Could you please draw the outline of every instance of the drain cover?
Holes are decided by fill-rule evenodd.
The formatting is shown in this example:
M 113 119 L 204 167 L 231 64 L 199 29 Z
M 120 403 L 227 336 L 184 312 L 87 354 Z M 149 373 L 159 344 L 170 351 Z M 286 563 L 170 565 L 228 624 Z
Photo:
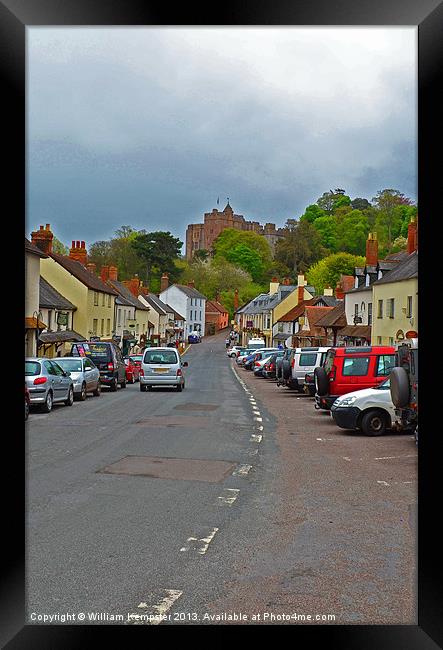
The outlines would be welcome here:
M 176 410 L 189 411 L 212 411 L 218 409 L 220 405 L 211 404 L 189 403 L 183 403 L 185 404 L 180 404 L 174 407 Z
M 145 476 L 153 478 L 157 478 L 179 480 L 190 480 L 214 483 L 222 481 L 228 473 L 232 472 L 236 464 L 228 461 L 193 459 L 165 458 L 138 456 L 127 456 L 116 462 L 97 471 L 103 473 L 136 476 Z

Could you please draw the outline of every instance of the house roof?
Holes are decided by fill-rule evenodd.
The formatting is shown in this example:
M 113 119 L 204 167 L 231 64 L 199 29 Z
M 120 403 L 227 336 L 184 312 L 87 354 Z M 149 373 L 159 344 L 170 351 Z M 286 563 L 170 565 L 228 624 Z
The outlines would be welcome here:
M 119 304 L 133 306 L 140 310 L 149 311 L 149 308 L 145 305 L 136 297 L 132 294 L 130 290 L 126 285 L 119 281 L 115 280 L 108 280 L 108 283 L 117 291 L 119 295 L 116 299 L 116 303 Z
M 359 337 L 364 338 L 368 341 L 372 340 L 371 339 L 371 326 L 355 325 L 357 326 L 348 325 L 340 330 L 340 336 Z
M 227 313 L 228 311 L 221 303 L 215 300 L 207 300 L 206 304 L 205 313 L 209 313 L 213 312 L 220 313 Z
M 174 313 L 174 320 L 180 320 L 185 321 L 186 319 L 181 315 L 173 308 L 168 304 L 166 304 L 167 307 L 170 312 Z
M 396 282 L 407 280 L 418 276 L 418 252 L 416 251 L 410 254 L 395 266 L 392 270 L 387 272 L 382 278 L 373 283 L 374 286 L 381 284 Z
M 180 284 L 175 284 L 171 286 L 173 286 L 177 287 L 179 289 L 189 297 L 194 298 L 200 298 L 206 300 L 207 300 L 206 296 L 205 296 L 197 290 L 195 288 Z
M 317 321 L 316 325 L 319 327 L 343 327 L 347 325 L 344 301 L 340 301 L 334 308 L 324 315 L 321 319 Z
M 103 282 L 98 276 L 91 272 L 78 261 L 63 255 L 54 253 L 48 255 L 86 286 L 91 289 L 113 295 L 118 295 L 116 291 L 108 285 Z
M 68 300 L 42 277 L 40 277 L 39 298 L 39 306 L 42 308 L 60 309 L 71 310 L 75 310 L 76 306 Z
M 143 297 L 156 312 L 162 315 L 173 311 L 168 305 L 160 300 L 161 299 L 154 294 L 151 293 L 143 295 Z
M 402 261 L 408 256 L 408 252 L 405 250 L 390 254 L 386 256 L 385 257 L 385 261 L 392 261 L 390 260 Z
M 315 330 L 317 322 L 323 318 L 327 313 L 334 309 L 333 307 L 311 306 L 306 306 L 305 310 L 309 325 L 311 331 Z
M 81 342 L 86 340 L 83 336 L 76 332 L 72 330 L 65 330 L 63 331 L 47 332 L 40 334 L 39 339 L 42 343 L 77 342 Z
M 36 256 L 43 258 L 47 258 L 49 256 L 48 255 L 44 253 L 36 246 L 25 237 L 25 251 L 35 255 Z
M 335 306 L 337 302 L 336 298 L 332 296 L 325 296 L 317 296 L 311 299 L 302 301 L 297 305 L 280 318 L 277 322 L 291 322 L 297 319 L 304 313 L 307 306 L 313 306 L 318 305 L 322 302 L 327 304 L 325 306 L 329 308 Z

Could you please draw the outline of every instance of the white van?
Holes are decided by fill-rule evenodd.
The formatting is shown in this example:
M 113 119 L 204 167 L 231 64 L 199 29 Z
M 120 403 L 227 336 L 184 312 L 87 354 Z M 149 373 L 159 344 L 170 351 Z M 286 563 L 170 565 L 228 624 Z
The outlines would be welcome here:
M 264 348 L 266 344 L 264 339 L 260 338 L 253 338 L 249 340 L 247 344 L 247 348 L 252 350 Z
M 390 385 L 390 377 L 374 388 L 363 389 L 345 394 L 336 399 L 331 408 L 331 414 L 338 426 L 345 429 L 361 429 L 366 435 L 373 436 L 383 435 L 387 429 L 398 428 L 394 405 L 391 398 Z

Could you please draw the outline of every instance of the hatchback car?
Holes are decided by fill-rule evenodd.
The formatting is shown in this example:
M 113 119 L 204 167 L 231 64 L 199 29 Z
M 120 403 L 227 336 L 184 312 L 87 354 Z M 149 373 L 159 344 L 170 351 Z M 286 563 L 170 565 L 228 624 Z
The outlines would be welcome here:
M 89 358 L 99 368 L 101 385 L 109 386 L 111 391 L 116 391 L 119 383 L 122 388 L 126 388 L 126 368 L 120 348 L 112 342 L 108 341 L 87 341 L 73 344 L 71 348 L 71 355 L 76 357 L 80 356 Z
M 182 369 L 188 366 L 188 362 L 182 362 L 181 358 L 177 350 L 166 347 L 155 347 L 153 348 L 147 348 L 144 353 L 140 373 L 140 390 L 142 392 L 151 390 L 153 386 L 175 386 L 180 393 L 185 386 L 185 378 Z
M 331 408 L 331 415 L 338 426 L 344 429 L 361 429 L 367 436 L 379 436 L 384 434 L 386 430 L 394 427 L 396 420 L 395 407 L 392 401 L 390 391 L 390 378 L 373 388 L 360 390 L 348 393 L 336 399 Z
M 70 372 L 74 387 L 74 395 L 75 399 L 82 401 L 86 400 L 87 393 L 92 392 L 94 396 L 100 396 L 101 392 L 100 373 L 98 369 L 92 361 L 92 360 L 86 357 L 62 357 L 57 359 L 57 363 L 66 371 Z
M 188 343 L 192 344 L 195 343 L 201 343 L 201 336 L 198 331 L 194 331 L 190 333 L 188 337 Z
M 126 367 L 126 378 L 128 383 L 133 384 L 139 381 L 141 363 L 140 365 L 136 364 L 132 356 L 128 357 L 125 357 L 124 360 Z
M 73 381 L 69 373 L 63 369 L 59 364 L 52 359 L 37 357 L 29 357 L 25 359 L 25 382 L 29 391 L 31 405 L 39 405 L 44 412 L 48 413 L 52 410 L 53 404 L 62 402 L 67 406 L 72 406 L 74 399 L 74 392 Z

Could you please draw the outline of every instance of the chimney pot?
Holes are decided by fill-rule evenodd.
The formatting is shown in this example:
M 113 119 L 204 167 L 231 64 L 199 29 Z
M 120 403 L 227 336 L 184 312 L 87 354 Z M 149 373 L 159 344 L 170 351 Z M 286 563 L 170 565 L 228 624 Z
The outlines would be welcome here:
M 45 230 L 43 225 L 41 225 L 38 230 L 31 233 L 31 240 L 33 244 L 46 254 L 50 254 L 52 251 L 52 246 L 53 234 L 49 228 Z
M 376 266 L 378 262 L 378 246 L 377 233 L 368 233 L 368 237 L 366 243 L 366 265 L 371 266 Z
M 44 230 L 44 226 L 42 225 L 40 225 L 39 228 L 40 230 Z
M 117 281 L 118 275 L 118 270 L 116 266 L 109 266 L 108 272 L 108 276 L 109 280 L 116 281 Z
M 109 266 L 105 265 L 106 266 L 102 266 L 101 271 L 101 277 L 102 281 L 106 282 L 108 280 L 109 276 Z
M 46 230 L 50 230 L 50 224 L 46 224 Z
M 162 274 L 160 282 L 160 292 L 162 292 L 168 288 L 169 284 L 169 277 L 167 273 L 166 272 Z

